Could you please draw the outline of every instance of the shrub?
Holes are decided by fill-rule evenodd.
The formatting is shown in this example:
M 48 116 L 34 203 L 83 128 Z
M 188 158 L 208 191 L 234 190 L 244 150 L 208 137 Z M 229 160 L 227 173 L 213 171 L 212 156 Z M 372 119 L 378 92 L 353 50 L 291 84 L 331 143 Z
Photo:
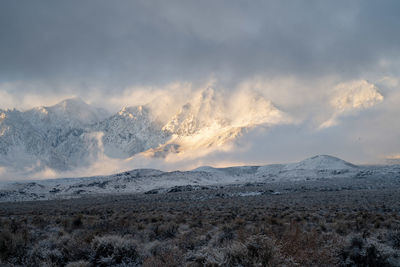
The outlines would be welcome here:
M 374 244 L 368 244 L 365 240 L 358 236 L 351 238 L 349 245 L 341 249 L 340 254 L 342 261 L 341 265 L 346 266 L 379 266 L 383 267 L 388 266 L 392 266 L 388 260 L 389 256 L 378 250 Z
M 274 263 L 279 252 L 276 243 L 271 239 L 265 236 L 252 236 L 246 243 L 247 252 L 248 256 L 253 261 L 254 265 L 267 266 Z
M 109 235 L 107 236 L 99 237 L 95 237 L 92 243 L 93 254 L 92 259 L 92 263 L 99 266 L 110 266 L 122 264 L 128 264 L 131 266 L 140 265 L 140 258 L 137 249 L 136 243 L 132 239 L 125 237 L 114 235 Z
M 46 239 L 38 242 L 27 254 L 28 258 L 27 259 L 30 264 L 36 266 L 40 266 L 46 264 L 56 265 L 58 266 L 66 264 L 68 260 L 59 248 L 56 240 L 52 239 Z
M 235 235 L 235 234 L 232 228 L 227 226 L 224 226 L 222 229 L 222 233 L 220 233 L 217 240 L 220 245 L 226 242 L 232 241 L 234 239 Z
M 174 238 L 178 230 L 178 225 L 174 223 L 168 223 L 164 224 L 157 224 L 153 229 L 154 234 L 154 238 L 161 240 L 169 239 L 170 238 Z
M 224 265 L 227 266 L 249 266 L 250 264 L 251 259 L 249 259 L 247 252 L 248 252 L 246 247 L 245 244 L 235 241 L 233 242 L 229 246 L 228 245 L 224 251 Z

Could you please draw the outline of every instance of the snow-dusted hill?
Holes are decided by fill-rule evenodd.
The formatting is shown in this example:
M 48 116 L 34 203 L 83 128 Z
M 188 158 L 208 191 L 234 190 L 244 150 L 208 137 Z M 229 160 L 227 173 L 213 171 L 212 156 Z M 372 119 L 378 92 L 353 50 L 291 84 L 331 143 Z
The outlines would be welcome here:
M 307 170 L 349 170 L 357 168 L 357 166 L 345 161 L 338 158 L 327 155 L 319 155 L 307 159 L 302 161 L 298 163 L 287 165 L 286 169 L 289 170 L 300 170 L 298 169 Z
M 330 156 L 316 156 L 294 164 L 278 164 L 262 166 L 248 166 L 223 168 L 201 167 L 191 171 L 179 171 L 167 172 L 151 169 L 139 169 L 108 176 L 101 176 L 82 178 L 75 178 L 20 182 L 0 185 L 0 201 L 44 200 L 48 199 L 77 197 L 96 194 L 111 194 L 153 192 L 157 190 L 166 191 L 171 187 L 188 185 L 197 186 L 224 185 L 255 183 L 275 183 L 301 181 L 307 182 L 327 179 L 331 181 L 335 179 L 363 179 L 371 177 L 379 177 L 379 179 L 400 179 L 400 165 L 386 166 L 357 166 Z
M 92 164 L 103 155 L 111 158 L 126 159 L 140 153 L 149 157 L 163 157 L 170 153 L 181 153 L 203 149 L 212 149 L 220 147 L 234 140 L 243 134 L 245 130 L 260 125 L 268 125 L 276 123 L 285 115 L 261 96 L 248 96 L 246 105 L 227 106 L 223 98 L 211 88 L 207 88 L 181 107 L 180 111 L 166 121 L 158 121 L 153 114 L 154 105 L 126 107 L 115 114 L 110 114 L 102 109 L 94 107 L 77 98 L 65 100 L 53 106 L 47 107 L 40 107 L 25 111 L 11 110 L 0 110 L 0 168 L 5 168 L 11 173 L 17 170 L 27 177 L 36 172 L 47 169 L 55 171 L 66 171 L 88 166 Z

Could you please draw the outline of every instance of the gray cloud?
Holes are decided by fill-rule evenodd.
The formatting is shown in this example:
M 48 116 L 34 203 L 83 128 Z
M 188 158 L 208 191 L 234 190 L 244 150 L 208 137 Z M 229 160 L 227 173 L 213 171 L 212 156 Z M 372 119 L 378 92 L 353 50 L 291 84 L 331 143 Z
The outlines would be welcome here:
M 240 1 L 127 1 L 9 1 L 0 2 L 0 81 L 26 80 L 31 81 L 45 81 L 57 88 L 64 84 L 72 84 L 77 90 L 90 85 L 101 87 L 105 91 L 118 92 L 119 88 L 133 84 L 161 84 L 177 80 L 188 80 L 193 81 L 205 79 L 212 75 L 229 83 L 254 75 L 298 75 L 304 77 L 337 74 L 344 76 L 357 76 L 376 67 L 379 60 L 391 60 L 398 55 L 400 20 L 397 13 L 400 7 L 399 1 L 334 1 L 330 2 L 312 1 L 255 1 L 251 3 Z

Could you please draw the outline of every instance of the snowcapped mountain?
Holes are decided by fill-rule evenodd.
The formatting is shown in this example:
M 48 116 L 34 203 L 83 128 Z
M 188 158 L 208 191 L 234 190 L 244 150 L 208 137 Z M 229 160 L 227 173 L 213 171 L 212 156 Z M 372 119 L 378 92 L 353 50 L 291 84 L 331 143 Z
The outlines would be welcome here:
M 72 170 L 76 168 L 88 166 L 94 162 L 102 155 L 112 158 L 127 159 L 139 153 L 149 157 L 163 157 L 171 153 L 183 153 L 200 150 L 214 149 L 225 145 L 245 133 L 247 129 L 260 125 L 272 125 L 282 120 L 284 114 L 261 96 L 248 94 L 239 97 L 240 101 L 227 101 L 222 94 L 215 91 L 210 87 L 200 92 L 167 121 L 161 122 L 156 119 L 150 105 L 129 107 L 125 107 L 115 114 L 110 114 L 104 110 L 90 105 L 78 98 L 68 99 L 53 106 L 34 108 L 26 111 L 10 110 L 0 110 L 0 166 L 13 170 L 24 170 L 27 175 L 47 168 L 58 171 Z
M 72 99 L 67 99 L 53 106 L 47 107 L 40 107 L 32 109 L 24 113 L 24 116 L 29 116 L 34 120 L 34 123 L 39 123 L 41 128 L 51 128 L 55 127 L 62 128 L 68 127 L 73 128 L 81 127 L 86 125 L 95 123 L 104 119 L 108 117 L 109 113 L 105 110 L 101 108 L 94 107 L 88 104 L 79 98 L 70 98 Z
M 400 165 L 386 166 L 357 166 L 331 156 L 316 156 L 297 163 L 289 164 L 278 164 L 262 166 L 248 166 L 221 168 L 201 167 L 191 171 L 179 171 L 167 172 L 151 169 L 138 169 L 108 176 L 100 176 L 81 178 L 58 179 L 0 184 L 0 201 L 15 201 L 66 198 L 97 194 L 112 194 L 166 191 L 177 186 L 188 186 L 239 185 L 263 183 L 301 182 L 318 181 L 332 181 L 331 185 L 337 179 L 345 179 L 349 181 L 368 178 L 377 179 L 379 185 L 379 179 L 391 179 L 398 184 L 400 177 Z
M 218 101 L 215 91 L 211 88 L 208 88 L 201 92 L 192 102 L 186 103 L 174 117 L 164 126 L 164 130 L 180 136 L 188 136 L 196 134 L 203 129 L 211 127 L 215 125 L 222 127 L 229 125 L 228 119 L 223 115 L 222 108 Z
M 279 110 L 270 102 L 261 96 L 248 94 L 250 95 L 243 96 L 240 102 L 234 101 L 227 101 L 223 95 L 217 93 L 211 88 L 207 88 L 199 93 L 192 101 L 183 105 L 179 112 L 163 127 L 163 130 L 171 134 L 171 138 L 163 145 L 157 148 L 148 150 L 145 155 L 156 156 L 164 156 L 172 151 L 175 153 L 184 153 L 188 151 L 214 149 L 222 146 L 234 140 L 245 133 L 247 129 L 255 127 L 258 125 L 271 125 L 282 122 L 285 118 L 285 114 Z
M 116 114 L 98 123 L 91 128 L 103 134 L 102 141 L 104 148 L 104 152 L 107 156 L 115 158 L 126 158 L 149 149 L 157 147 L 166 142 L 170 136 L 169 133 L 162 129 L 162 124 L 156 121 L 151 118 L 150 110 L 144 106 L 140 106 L 136 107 L 132 107 L 124 108 Z
M 12 110 L 0 111 L 1 116 L 0 127 L 0 165 L 17 169 L 26 168 L 33 171 L 46 167 L 50 167 L 59 170 L 64 170 L 76 167 L 82 164 L 87 164 L 95 157 L 98 152 L 98 140 L 91 135 L 89 131 L 85 130 L 84 126 L 94 122 L 106 118 L 106 111 L 92 107 L 79 99 L 68 99 L 54 106 L 48 107 L 40 107 L 25 111 Z

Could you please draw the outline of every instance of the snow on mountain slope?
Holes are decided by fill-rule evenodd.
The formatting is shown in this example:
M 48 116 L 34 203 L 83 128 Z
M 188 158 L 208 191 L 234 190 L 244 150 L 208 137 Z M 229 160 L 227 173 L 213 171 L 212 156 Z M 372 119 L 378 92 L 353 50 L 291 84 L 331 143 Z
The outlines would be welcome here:
M 202 166 L 191 171 L 194 172 L 202 172 L 209 173 L 215 175 L 239 176 L 254 175 L 256 174 L 260 167 L 261 166 L 241 166 L 233 167 L 215 168 L 208 166 Z
M 328 179 L 332 181 L 336 178 L 355 179 L 364 179 L 370 177 L 376 177 L 380 179 L 391 178 L 400 179 L 400 166 L 356 166 L 333 157 L 325 156 L 318 156 L 293 164 L 278 164 L 262 166 L 246 166 L 222 168 L 201 167 L 191 171 L 179 171 L 167 172 L 151 169 L 139 169 L 116 174 L 109 176 L 101 176 L 81 178 L 58 179 L 0 184 L 0 201 L 14 201 L 48 199 L 78 197 L 90 194 L 106 194 L 137 193 L 158 190 L 165 191 L 175 186 L 184 186 L 188 185 L 197 186 L 260 183 L 265 183 L 301 181 Z
M 179 136 L 188 136 L 196 134 L 202 129 L 212 127 L 213 125 L 224 126 L 229 125 L 229 122 L 223 113 L 221 104 L 215 91 L 211 88 L 208 88 L 203 91 L 192 101 L 184 105 L 178 113 L 165 125 L 163 129 Z
M 128 157 L 164 143 L 168 136 L 165 132 L 161 130 L 162 126 L 151 120 L 148 110 L 144 107 L 137 107 L 125 108 L 112 117 L 104 110 L 90 106 L 80 99 L 68 99 L 50 107 L 41 107 L 22 112 L 17 110 L 0 111 L 0 166 L 18 170 L 25 169 L 27 174 L 47 168 L 64 171 L 91 164 L 104 150 L 109 157 Z
M 169 152 L 180 153 L 184 153 L 190 151 L 214 149 L 225 145 L 235 140 L 249 129 L 261 125 L 272 125 L 280 123 L 286 119 L 285 114 L 279 110 L 263 97 L 259 95 L 248 94 L 244 96 L 240 96 L 241 102 L 237 100 L 226 100 L 223 95 L 217 93 L 211 88 L 207 88 L 199 93 L 194 100 L 184 105 L 181 109 L 162 129 L 171 134 L 171 139 L 163 145 L 157 148 L 147 151 L 144 155 L 153 156 L 166 156 Z
M 92 127 L 92 129 L 103 133 L 102 140 L 104 148 L 104 152 L 107 156 L 115 158 L 126 158 L 147 150 L 153 148 L 155 148 L 165 143 L 169 136 L 168 132 L 162 130 L 162 125 L 158 122 L 152 120 L 149 109 L 144 106 L 139 106 L 137 107 L 130 107 L 124 108 L 116 114 L 106 120 L 100 122 Z
M 336 170 L 353 169 L 358 167 L 346 161 L 345 161 L 335 157 L 327 155 L 319 155 L 312 157 L 302 161 L 298 163 L 288 165 L 286 169 L 289 170 L 295 169 L 296 170 L 300 169 L 309 170 Z
M 276 164 L 261 166 L 249 166 L 224 168 L 200 167 L 192 171 L 205 172 L 217 175 L 244 176 L 251 176 L 257 179 L 261 177 L 267 180 L 287 180 L 308 179 L 315 179 L 322 176 L 326 178 L 352 176 L 359 172 L 359 167 L 335 157 L 324 155 L 319 155 L 304 160 L 298 163 L 282 164 Z
M 88 132 L 81 128 L 84 123 L 89 123 L 102 112 L 83 105 L 80 108 L 76 107 L 82 103 L 78 100 L 68 100 L 52 107 L 43 107 L 29 110 L 23 112 L 15 110 L 1 111 L 2 119 L 0 122 L 0 165 L 17 169 L 26 169 L 33 171 L 47 167 L 63 170 L 75 167 L 88 162 L 99 151 L 90 149 L 97 146 L 97 139 L 92 137 Z
M 330 156 L 326 155 L 320 155 L 309 158 L 297 163 L 285 164 L 278 164 L 263 166 L 258 170 L 258 174 L 270 179 L 288 179 L 292 180 L 303 179 L 305 176 L 308 179 L 316 179 L 322 176 L 327 177 L 342 177 L 353 176 L 359 171 L 359 167 L 335 157 Z
M 88 104 L 79 98 L 73 98 L 64 100 L 57 104 L 53 106 L 47 107 L 41 107 L 35 108 L 25 112 L 24 116 L 30 116 L 33 122 L 41 124 L 40 127 L 57 127 L 62 128 L 67 126 L 70 127 L 81 127 L 85 125 L 92 124 L 105 119 L 110 115 L 106 110 L 100 108 L 94 107 Z
M 40 107 L 25 111 L 12 110 L 0 111 L 0 166 L 13 170 L 23 171 L 23 176 L 29 176 L 36 172 L 48 169 L 52 171 L 68 171 L 93 164 L 104 155 L 111 158 L 122 159 L 127 159 L 139 153 L 148 157 L 164 157 L 171 153 L 190 155 L 194 157 L 202 156 L 216 149 L 220 149 L 230 144 L 249 129 L 261 125 L 273 125 L 285 121 L 285 115 L 262 96 L 253 94 L 238 95 L 231 99 L 227 99 L 221 92 L 217 92 L 210 87 L 200 92 L 183 106 L 180 111 L 167 121 L 162 123 L 152 116 L 153 112 L 148 105 L 124 108 L 114 115 L 108 114 L 105 110 L 91 106 L 78 98 L 68 99 L 49 107 Z

